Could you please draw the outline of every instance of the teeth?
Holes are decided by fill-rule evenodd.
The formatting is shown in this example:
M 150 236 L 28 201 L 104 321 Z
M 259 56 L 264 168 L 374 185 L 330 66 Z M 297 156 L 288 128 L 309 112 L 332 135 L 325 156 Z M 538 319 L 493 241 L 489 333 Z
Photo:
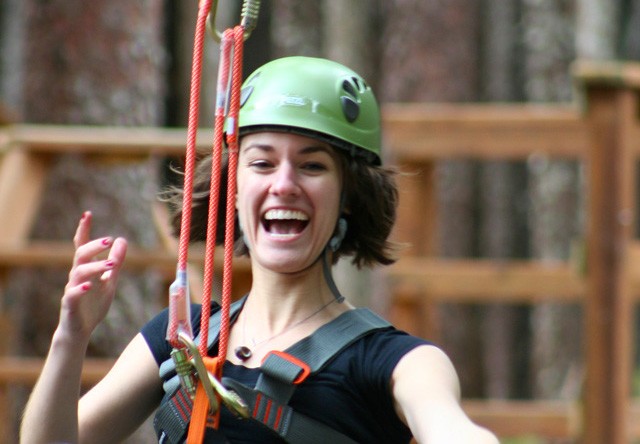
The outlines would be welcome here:
M 300 211 L 289 210 L 279 209 L 273 209 L 268 211 L 265 215 L 265 220 L 299 220 L 304 221 L 308 220 L 308 216 L 304 213 Z

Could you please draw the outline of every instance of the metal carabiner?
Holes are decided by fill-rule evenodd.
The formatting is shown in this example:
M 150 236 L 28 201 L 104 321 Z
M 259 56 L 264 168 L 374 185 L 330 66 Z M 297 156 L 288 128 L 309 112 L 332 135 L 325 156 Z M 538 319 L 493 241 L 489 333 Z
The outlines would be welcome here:
M 218 410 L 218 400 L 215 393 L 219 395 L 222 401 L 230 411 L 238 416 L 246 419 L 250 415 L 248 406 L 244 400 L 235 392 L 226 388 L 215 376 L 208 372 L 199 351 L 197 346 L 189 336 L 180 332 L 178 338 L 187 348 L 191 356 L 191 362 L 201 383 L 210 402 L 211 412 L 214 413 Z
M 243 40 L 246 41 L 250 36 L 257 24 L 261 0 L 244 0 L 241 13 L 241 19 L 240 26 L 244 29 Z M 214 0 L 211 9 L 214 12 L 209 12 L 206 22 L 207 29 L 209 33 L 216 42 L 220 43 L 222 39 L 222 33 L 217 30 L 215 23 L 218 0 Z
M 178 332 L 178 338 L 185 346 L 188 350 L 191 357 L 190 361 L 193 366 L 199 379 L 202 383 L 206 394 L 209 400 L 210 410 L 213 413 L 217 412 L 219 405 L 218 399 L 215 395 L 213 387 L 208 377 L 205 377 L 208 373 L 197 346 L 189 336 L 183 332 Z

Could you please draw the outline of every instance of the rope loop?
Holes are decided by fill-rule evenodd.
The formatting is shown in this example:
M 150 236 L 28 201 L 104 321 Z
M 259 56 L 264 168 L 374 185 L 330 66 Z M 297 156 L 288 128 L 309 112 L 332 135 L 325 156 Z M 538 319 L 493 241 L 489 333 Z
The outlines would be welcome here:
M 256 26 L 260 0 L 244 0 L 241 25 L 225 30 L 220 37 L 220 54 L 212 152 L 211 174 L 205 255 L 200 336 L 197 352 L 211 365 L 207 370 L 218 378 L 222 378 L 222 367 L 226 359 L 230 328 L 230 310 L 232 295 L 232 266 L 235 232 L 235 202 L 238 155 L 238 123 L 242 78 L 243 44 Z M 193 338 L 189 309 L 190 305 L 187 272 L 187 259 L 191 221 L 194 173 L 197 153 L 196 146 L 204 39 L 207 28 L 213 29 L 218 0 L 200 0 L 194 46 L 184 180 L 181 224 L 176 279 L 170 290 L 169 305 L 169 325 L 167 331 L 167 339 L 175 349 L 184 349 L 178 337 Z M 227 182 L 224 247 L 221 305 L 221 319 L 217 357 L 213 360 L 207 356 L 208 339 L 215 252 L 222 169 L 222 162 L 225 142 L 227 147 Z M 218 428 L 220 409 L 210 415 L 208 402 L 200 383 L 196 390 L 192 421 L 187 438 L 189 443 L 201 443 L 204 438 L 204 429 L 208 417 L 213 419 L 211 426 Z M 225 141 L 225 124 L 227 132 Z

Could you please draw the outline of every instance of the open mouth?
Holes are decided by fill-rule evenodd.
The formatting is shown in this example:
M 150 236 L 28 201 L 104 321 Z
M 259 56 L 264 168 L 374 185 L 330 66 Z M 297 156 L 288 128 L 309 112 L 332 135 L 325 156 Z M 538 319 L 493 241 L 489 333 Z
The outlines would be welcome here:
M 290 236 L 298 234 L 302 232 L 308 224 L 309 218 L 306 214 L 300 211 L 280 209 L 273 209 L 266 212 L 262 222 L 265 230 L 271 234 L 285 236 Z

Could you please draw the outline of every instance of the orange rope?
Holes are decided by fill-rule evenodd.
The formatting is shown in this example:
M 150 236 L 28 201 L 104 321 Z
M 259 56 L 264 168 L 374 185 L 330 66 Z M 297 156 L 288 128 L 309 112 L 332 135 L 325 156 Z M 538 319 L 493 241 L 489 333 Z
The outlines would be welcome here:
M 202 302 L 201 333 L 199 349 L 208 370 L 217 377 L 221 377 L 223 365 L 226 359 L 230 326 L 229 314 L 232 294 L 232 267 L 235 227 L 235 210 L 236 176 L 238 153 L 238 119 L 240 103 L 240 90 L 242 78 L 243 35 L 245 30 L 240 26 L 236 26 L 233 30 L 229 29 L 224 32 L 222 37 L 218 84 L 218 94 L 214 130 L 214 144 L 212 156 L 212 165 L 207 234 L 205 253 L 205 269 Z M 223 278 L 221 302 L 221 318 L 218 353 L 216 358 L 208 358 L 208 335 L 210 312 L 211 285 L 214 271 L 213 266 L 216 238 L 217 210 L 218 206 L 226 99 L 228 95 L 229 101 L 229 108 L 227 120 L 228 168 L 225 223 Z M 198 382 L 187 439 L 187 444 L 199 444 L 203 441 L 209 413 L 209 401 L 202 387 L 202 383 Z M 213 427 L 218 428 L 220 417 L 220 408 L 213 415 Z M 231 86 L 227 92 L 230 60 L 233 49 L 233 65 L 231 69 Z
M 227 132 L 228 156 L 228 170 L 225 237 L 222 300 L 222 310 L 218 356 L 223 363 L 226 359 L 230 326 L 229 312 L 231 303 L 232 275 L 232 265 L 235 229 L 235 214 L 236 180 L 238 157 L 238 122 L 240 103 L 240 94 L 242 79 L 243 42 L 244 28 L 237 25 L 233 30 L 234 47 L 231 86 L 230 90 L 229 109 Z
M 197 135 L 203 52 L 207 17 L 211 8 L 212 0 L 200 0 L 194 41 L 188 126 L 185 166 L 184 188 L 182 207 L 183 208 L 179 241 L 176 283 L 178 287 L 176 293 L 170 294 L 169 326 L 166 337 L 174 348 L 181 348 L 178 339 L 178 331 L 180 327 L 187 329 L 191 336 L 191 321 L 185 307 L 188 302 L 186 276 L 191 220 L 191 214 L 193 179 L 196 157 L 196 141 Z
M 202 356 L 208 356 L 208 335 L 212 286 L 214 271 L 214 262 L 218 213 L 219 193 L 221 178 L 221 166 L 223 147 L 223 134 L 227 100 L 226 100 L 229 77 L 229 64 L 232 43 L 230 36 L 231 30 L 226 30 L 223 35 L 221 42 L 214 126 L 214 137 L 212 157 L 211 178 L 210 188 L 206 245 L 205 250 L 204 277 L 202 300 L 201 325 L 201 339 L 199 345 L 199 351 Z M 223 311 L 222 318 L 226 315 Z M 224 308 L 224 300 L 221 304 Z

